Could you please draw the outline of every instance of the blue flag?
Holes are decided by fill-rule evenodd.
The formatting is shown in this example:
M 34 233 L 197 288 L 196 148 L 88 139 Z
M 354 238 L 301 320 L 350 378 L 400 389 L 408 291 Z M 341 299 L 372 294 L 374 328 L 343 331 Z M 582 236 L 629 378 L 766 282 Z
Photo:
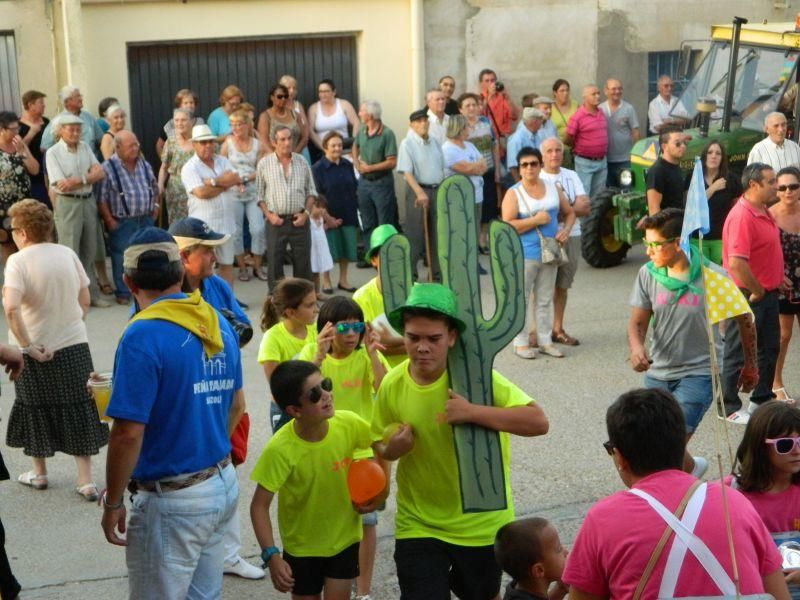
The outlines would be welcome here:
M 702 165 L 699 157 L 695 157 L 695 163 L 691 181 L 687 195 L 680 244 L 683 251 L 689 257 L 689 238 L 695 231 L 699 230 L 705 235 L 710 231 L 710 224 L 708 202 L 706 195 Z

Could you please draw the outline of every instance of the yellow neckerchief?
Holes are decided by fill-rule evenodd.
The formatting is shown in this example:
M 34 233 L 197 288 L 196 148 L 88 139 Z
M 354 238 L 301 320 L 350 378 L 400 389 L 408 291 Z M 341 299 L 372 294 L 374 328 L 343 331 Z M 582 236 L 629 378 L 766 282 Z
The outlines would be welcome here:
M 199 289 L 184 298 L 169 298 L 152 303 L 146 308 L 140 311 L 130 320 L 129 324 L 141 319 L 160 319 L 176 324 L 200 338 L 206 355 L 210 358 L 221 351 L 224 346 L 222 339 L 217 312 L 212 306 L 202 299 Z

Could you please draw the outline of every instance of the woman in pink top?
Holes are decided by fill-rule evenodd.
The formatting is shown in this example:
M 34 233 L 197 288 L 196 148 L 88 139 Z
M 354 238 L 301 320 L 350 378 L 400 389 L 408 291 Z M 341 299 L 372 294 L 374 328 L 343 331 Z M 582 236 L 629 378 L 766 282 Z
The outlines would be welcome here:
M 569 600 L 672 598 L 702 596 L 736 595 L 725 520 L 720 483 L 703 483 L 681 470 L 685 443 L 685 425 L 682 411 L 671 393 L 656 389 L 637 389 L 623 394 L 608 408 L 606 420 L 609 439 L 604 445 L 622 481 L 631 490 L 618 492 L 596 503 L 588 512 L 569 554 L 562 581 L 570 587 Z M 781 558 L 773 541 L 752 505 L 738 492 L 727 488 L 726 492 L 739 575 L 739 591 L 743 594 L 771 593 L 775 599 L 789 599 L 781 568 Z M 671 518 L 675 513 L 710 552 L 712 559 L 704 559 L 705 565 L 681 544 L 675 545 L 675 534 L 669 529 L 662 514 Z M 668 530 L 667 542 L 659 552 L 659 539 Z M 717 572 L 717 585 L 708 572 Z M 685 512 L 679 506 L 690 498 Z M 652 557 L 654 566 L 647 572 Z M 675 568 L 667 569 L 668 560 Z
M 735 470 L 733 487 L 737 488 L 749 499 L 770 533 L 775 534 L 796 531 L 800 531 L 800 409 L 784 402 L 768 402 L 759 406 L 752 414 L 737 452 L 737 466 Z M 800 597 L 800 570 L 787 573 L 786 582 L 791 585 L 792 597 Z

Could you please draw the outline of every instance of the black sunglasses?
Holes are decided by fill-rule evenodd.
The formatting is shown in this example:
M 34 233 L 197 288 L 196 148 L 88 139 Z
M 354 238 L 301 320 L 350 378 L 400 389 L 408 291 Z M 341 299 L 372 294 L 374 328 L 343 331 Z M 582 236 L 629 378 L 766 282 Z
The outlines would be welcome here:
M 313 404 L 318 403 L 322 396 L 323 390 L 327 392 L 332 392 L 332 380 L 329 378 L 324 378 L 318 385 L 311 388 L 306 394 L 308 400 Z
M 800 183 L 794 183 L 790 184 L 782 185 L 777 186 L 777 190 L 781 192 L 784 192 L 788 190 L 791 191 L 795 191 L 799 189 L 800 189 Z
M 605 449 L 609 456 L 613 456 L 613 452 L 615 447 L 610 441 L 607 441 L 603 443 L 604 450 Z

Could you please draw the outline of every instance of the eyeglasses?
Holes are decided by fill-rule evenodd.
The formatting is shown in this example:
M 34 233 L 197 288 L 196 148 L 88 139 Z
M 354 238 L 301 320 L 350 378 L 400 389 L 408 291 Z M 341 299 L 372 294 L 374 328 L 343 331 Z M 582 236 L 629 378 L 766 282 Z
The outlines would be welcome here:
M 799 189 L 800 189 L 800 183 L 792 183 L 794 184 L 781 185 L 777 186 L 777 191 L 781 192 L 790 191 L 795 191 Z
M 607 441 L 603 443 L 604 450 L 605 449 L 609 456 L 613 456 L 613 452 L 615 447 L 610 441 Z
M 540 163 L 537 161 L 528 161 L 524 162 L 520 162 L 519 165 L 520 168 L 532 168 L 539 167 Z
M 666 244 L 674 242 L 678 238 L 671 238 L 666 240 L 660 241 L 651 241 L 643 240 L 643 243 L 646 248 L 655 250 Z
M 796 447 L 800 448 L 800 436 L 795 436 L 791 437 L 787 437 L 772 439 L 765 439 L 765 443 L 774 446 L 776 453 L 782 455 L 789 454 Z
M 323 378 L 319 385 L 313 387 L 307 391 L 306 396 L 309 401 L 313 404 L 317 404 L 322 397 L 322 391 L 331 392 L 332 390 L 332 380 L 329 378 Z
M 283 100 L 287 98 L 289 96 L 285 95 L 275 95 L 275 98 L 279 100 Z
M 336 324 L 336 329 L 337 333 L 342 334 L 346 334 L 350 331 L 359 334 L 363 333 L 365 330 L 365 322 L 341 322 Z

